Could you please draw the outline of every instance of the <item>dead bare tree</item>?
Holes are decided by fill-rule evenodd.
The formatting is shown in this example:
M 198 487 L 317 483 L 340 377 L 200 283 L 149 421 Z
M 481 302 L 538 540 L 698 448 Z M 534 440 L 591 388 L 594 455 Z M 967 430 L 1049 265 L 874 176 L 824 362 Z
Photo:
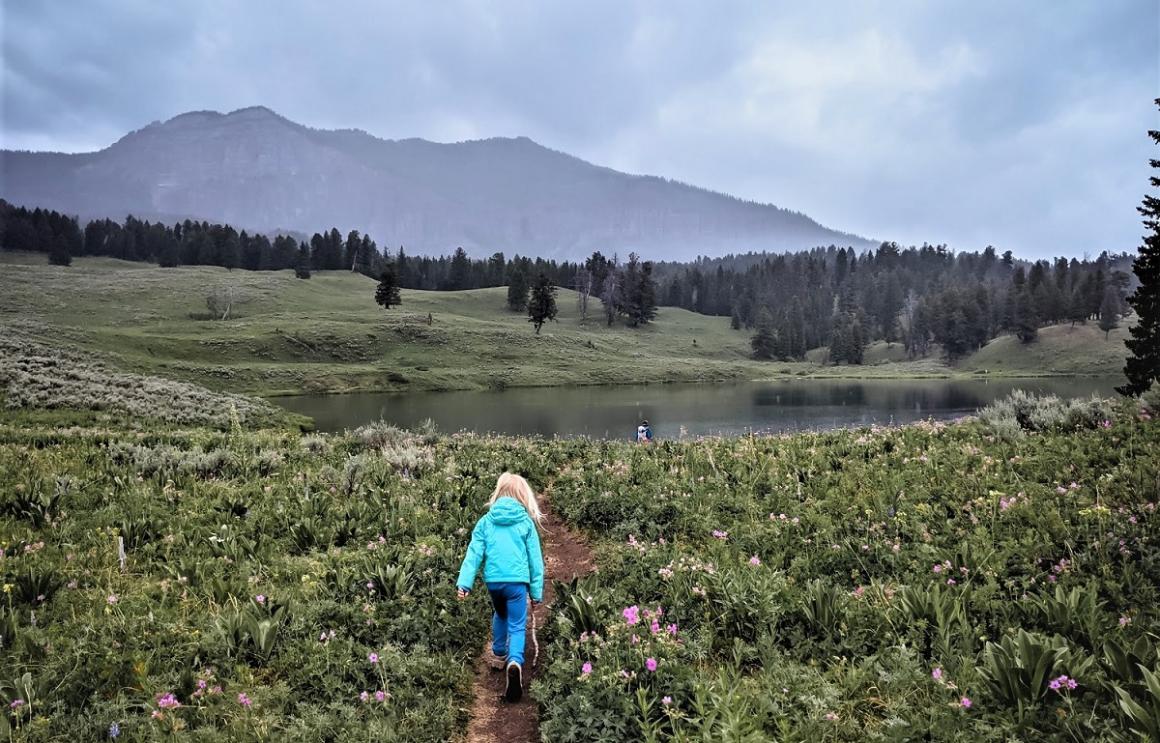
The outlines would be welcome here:
M 577 293 L 577 298 L 578 308 L 582 321 L 587 319 L 589 300 L 592 289 L 593 278 L 592 273 L 587 269 L 582 267 L 577 270 L 575 281 L 575 285 Z
M 245 303 L 246 299 L 234 286 L 219 286 L 212 289 L 206 296 L 207 307 L 212 316 L 222 321 L 228 320 L 234 305 Z

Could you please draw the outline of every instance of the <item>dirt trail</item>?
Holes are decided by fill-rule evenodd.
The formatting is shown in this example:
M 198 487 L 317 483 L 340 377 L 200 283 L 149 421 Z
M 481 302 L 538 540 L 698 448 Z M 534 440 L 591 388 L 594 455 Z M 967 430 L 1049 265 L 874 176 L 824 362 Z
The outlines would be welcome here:
M 525 693 L 519 703 L 509 704 L 500 700 L 504 689 L 504 673 L 490 669 L 482 657 L 477 660 L 473 685 L 473 700 L 466 739 L 467 743 L 490 743 L 494 741 L 530 742 L 539 740 L 538 705 L 527 691 L 528 685 L 545 663 L 546 645 L 541 641 L 538 663 L 531 667 L 533 645 L 531 635 L 531 622 L 529 617 L 526 657 L 529 667 L 524 670 Z M 543 601 L 535 610 L 536 627 L 546 627 L 550 606 L 554 599 L 552 580 L 567 581 L 594 571 L 593 552 L 581 535 L 564 526 L 554 514 L 546 497 L 540 496 L 540 503 L 545 515 L 542 537 L 546 571 Z

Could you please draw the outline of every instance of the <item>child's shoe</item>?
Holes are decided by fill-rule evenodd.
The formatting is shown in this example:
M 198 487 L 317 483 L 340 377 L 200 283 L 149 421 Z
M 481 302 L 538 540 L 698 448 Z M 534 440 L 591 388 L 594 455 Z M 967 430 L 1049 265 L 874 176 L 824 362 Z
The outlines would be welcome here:
M 504 670 L 506 663 L 506 657 L 504 656 L 495 654 L 491 648 L 490 643 L 488 643 L 484 650 L 484 655 L 485 661 L 489 668 L 494 671 L 500 671 Z
M 513 661 L 508 663 L 506 673 L 506 688 L 504 698 L 507 702 L 512 703 L 520 701 L 522 694 L 522 670 L 521 665 Z

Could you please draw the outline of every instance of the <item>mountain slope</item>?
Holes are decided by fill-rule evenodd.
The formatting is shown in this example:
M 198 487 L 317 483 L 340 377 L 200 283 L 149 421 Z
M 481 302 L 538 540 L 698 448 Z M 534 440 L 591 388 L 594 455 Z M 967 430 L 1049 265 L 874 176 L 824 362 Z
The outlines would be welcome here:
M 829 244 L 867 246 L 865 239 L 825 228 L 804 215 L 769 205 L 758 204 L 655 177 L 627 175 L 543 147 L 523 137 L 440 144 L 417 139 L 382 140 L 357 130 L 324 131 L 303 127 L 259 106 L 229 113 L 191 112 L 131 133 L 103 151 L 73 155 L 4 151 L 0 156 L 0 196 L 13 203 L 48 207 L 87 217 L 199 218 L 226 222 L 256 230 L 290 229 L 309 233 L 334 226 L 367 232 L 384 245 L 405 245 L 411 253 L 445 253 L 459 244 L 476 255 L 500 251 L 575 259 L 597 248 L 607 253 L 636 250 L 648 258 L 680 259 L 750 250 L 791 250 Z

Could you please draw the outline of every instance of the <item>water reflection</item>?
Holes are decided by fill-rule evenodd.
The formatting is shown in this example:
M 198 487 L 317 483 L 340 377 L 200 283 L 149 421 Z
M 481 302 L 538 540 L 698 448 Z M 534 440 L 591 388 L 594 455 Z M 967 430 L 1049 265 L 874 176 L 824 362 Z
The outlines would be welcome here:
M 1114 393 L 1115 379 L 933 380 L 801 380 L 723 385 L 659 385 L 627 387 L 528 388 L 486 392 L 421 393 L 401 395 L 369 394 L 301 396 L 276 400 L 288 409 L 313 417 L 321 430 L 336 431 L 381 419 L 403 427 L 413 427 L 430 417 L 443 432 L 463 430 L 525 435 L 562 436 L 584 435 L 601 438 L 630 438 L 642 417 L 650 420 L 659 438 L 676 438 L 683 431 L 689 435 L 736 434 L 750 431 L 775 432 L 876 424 L 890 425 L 925 418 L 950 418 L 968 414 L 1017 388 L 1069 397 Z

